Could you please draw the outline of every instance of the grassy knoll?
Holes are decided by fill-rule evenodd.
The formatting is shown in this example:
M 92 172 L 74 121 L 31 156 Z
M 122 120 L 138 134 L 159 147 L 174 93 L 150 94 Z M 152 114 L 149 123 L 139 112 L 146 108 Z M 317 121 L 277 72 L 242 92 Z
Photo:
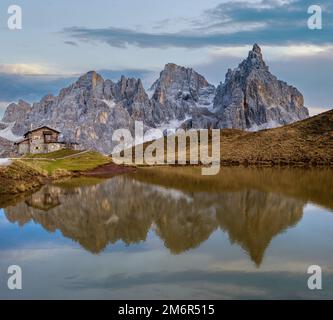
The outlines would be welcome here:
M 67 173 L 84 171 L 93 169 L 97 167 L 111 162 L 111 159 L 97 152 L 91 151 L 83 153 L 78 151 L 68 150 L 61 150 L 53 153 L 34 155 L 29 155 L 25 156 L 25 162 L 47 172 L 51 176 L 64 174 Z
M 40 168 L 31 166 L 22 161 L 16 161 L 8 167 L 2 168 L 0 166 L 0 195 L 5 194 L 14 194 L 22 192 L 26 192 L 34 189 L 39 187 L 47 176 L 46 172 Z
M 70 156 L 73 156 L 77 154 L 81 153 L 81 151 L 78 151 L 66 149 L 63 149 L 61 150 L 49 153 L 43 154 L 28 154 L 23 157 L 23 159 L 27 158 L 44 159 L 57 159 Z
M 52 153 L 33 155 L 27 155 L 20 160 L 14 161 L 10 166 L 4 167 L 0 167 L 0 195 L 11 194 L 17 194 L 23 192 L 27 192 L 40 186 L 48 180 L 54 179 L 58 179 L 66 177 L 71 177 L 75 173 L 93 169 L 111 162 L 110 158 L 102 155 L 97 152 L 89 151 L 84 153 L 70 150 L 63 150 Z

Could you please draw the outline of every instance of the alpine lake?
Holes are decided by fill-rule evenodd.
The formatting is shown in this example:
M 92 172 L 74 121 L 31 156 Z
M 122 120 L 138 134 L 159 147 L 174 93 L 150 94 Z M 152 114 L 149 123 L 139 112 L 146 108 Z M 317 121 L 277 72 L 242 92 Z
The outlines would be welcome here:
M 217 176 L 202 176 L 200 167 L 157 167 L 139 169 L 135 172 L 116 176 L 108 179 L 90 178 L 77 178 L 47 185 L 32 193 L 0 199 L 0 288 L 0 298 L 5 299 L 213 299 L 333 299 L 333 170 L 328 168 L 260 168 L 226 167 Z M 6 285 L 6 271 L 9 265 L 19 265 L 22 270 L 22 290 L 9 290 Z M 320 266 L 322 271 L 322 290 L 309 290 L 307 281 L 310 276 L 307 272 L 310 265 Z

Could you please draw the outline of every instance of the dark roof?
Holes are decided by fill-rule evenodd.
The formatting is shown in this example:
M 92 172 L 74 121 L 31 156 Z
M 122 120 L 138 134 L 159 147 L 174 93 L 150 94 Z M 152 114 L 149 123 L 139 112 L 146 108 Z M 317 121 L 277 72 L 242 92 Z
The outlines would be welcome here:
M 13 144 L 16 145 L 17 145 L 27 141 L 29 141 L 29 139 L 24 139 L 17 141 Z
M 65 144 L 69 144 L 74 145 L 72 144 L 79 145 L 79 143 L 74 141 L 59 141 L 59 143 Z
M 25 137 L 30 133 L 43 129 L 47 129 L 60 134 L 60 132 L 47 126 L 43 126 L 30 130 L 24 134 L 24 138 Z
M 44 144 L 67 144 L 65 142 L 55 141 L 48 141 L 44 142 Z

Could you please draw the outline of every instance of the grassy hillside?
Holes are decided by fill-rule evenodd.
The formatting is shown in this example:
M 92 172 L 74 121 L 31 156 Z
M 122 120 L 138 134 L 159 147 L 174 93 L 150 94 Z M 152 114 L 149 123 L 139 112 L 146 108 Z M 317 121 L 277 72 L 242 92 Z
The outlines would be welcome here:
M 320 164 L 333 165 L 333 109 L 323 114 L 283 127 L 251 133 L 223 130 L 221 132 L 221 156 L 222 162 L 230 162 L 256 164 L 258 163 L 277 164 Z
M 4 194 L 14 194 L 22 192 L 26 192 L 34 189 L 40 186 L 47 175 L 46 172 L 41 169 L 35 168 L 21 161 L 16 161 L 8 167 L 0 167 L 0 196 Z
M 222 164 L 227 165 L 298 165 L 333 165 L 333 110 L 327 112 L 311 118 L 289 125 L 283 127 L 255 132 L 248 132 L 232 129 L 226 129 L 220 130 L 220 137 L 221 147 L 219 151 Z M 211 154 L 212 149 L 210 133 L 208 149 Z M 186 154 L 189 161 L 190 147 L 188 144 Z M 151 143 L 145 143 L 144 148 L 145 148 Z M 177 160 L 177 150 L 175 150 L 176 158 Z
M 30 158 L 39 159 L 50 159 L 48 160 L 56 159 L 60 159 L 60 158 L 73 156 L 78 154 L 82 152 L 80 151 L 65 149 L 63 149 L 58 151 L 42 154 L 27 154 L 22 158 L 25 159 L 32 159 Z
M 87 170 L 91 170 L 98 167 L 111 162 L 111 159 L 96 152 L 89 151 L 84 153 L 70 150 L 63 150 L 52 153 L 33 155 L 27 155 L 23 158 L 14 162 L 9 167 L 0 167 L 0 195 L 11 194 L 15 194 L 32 190 L 40 186 L 48 179 L 55 179 L 73 175 L 76 172 L 82 172 Z
M 25 162 L 38 168 L 46 171 L 50 175 L 55 175 L 66 172 L 74 172 L 90 170 L 102 165 L 106 164 L 111 162 L 111 159 L 97 152 L 90 151 L 83 153 L 79 151 L 67 150 L 61 150 L 52 153 L 32 155 L 28 154 L 23 158 Z

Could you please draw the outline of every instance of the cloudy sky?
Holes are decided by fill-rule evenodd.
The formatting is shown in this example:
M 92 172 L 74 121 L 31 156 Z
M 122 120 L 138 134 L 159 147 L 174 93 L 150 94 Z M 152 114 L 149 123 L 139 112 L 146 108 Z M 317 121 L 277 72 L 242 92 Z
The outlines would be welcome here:
M 255 42 L 262 46 L 264 57 L 272 72 L 280 78 L 297 87 L 303 92 L 306 104 L 313 114 L 331 108 L 333 103 L 333 0 L 240 0 L 236 1 L 224 0 L 170 0 L 166 1 L 146 0 L 97 0 L 93 1 L 71 0 L 0 0 L 0 116 L 8 102 L 23 98 L 30 102 L 38 100 L 47 93 L 57 93 L 60 88 L 69 84 L 81 74 L 91 70 L 98 70 L 104 77 L 116 80 L 123 74 L 141 78 L 147 87 L 153 82 L 165 64 L 171 62 L 195 68 L 214 84 L 224 81 L 225 73 L 229 67 L 235 68 L 241 61 Z M 23 11 L 23 29 L 14 31 L 8 29 L 7 24 L 8 17 L 7 8 L 14 3 L 20 5 Z M 311 30 L 307 28 L 308 7 L 313 4 L 321 5 L 323 15 L 323 30 Z

